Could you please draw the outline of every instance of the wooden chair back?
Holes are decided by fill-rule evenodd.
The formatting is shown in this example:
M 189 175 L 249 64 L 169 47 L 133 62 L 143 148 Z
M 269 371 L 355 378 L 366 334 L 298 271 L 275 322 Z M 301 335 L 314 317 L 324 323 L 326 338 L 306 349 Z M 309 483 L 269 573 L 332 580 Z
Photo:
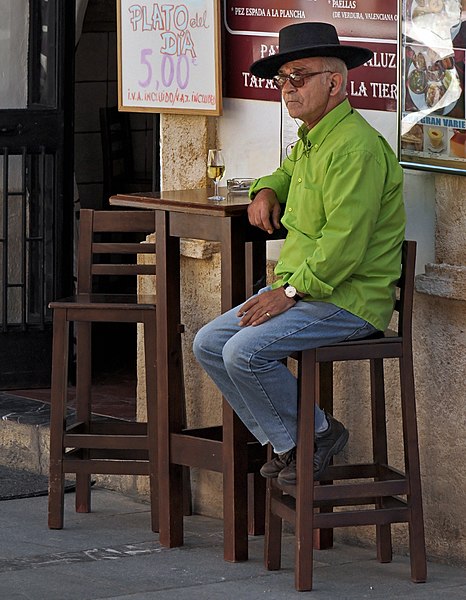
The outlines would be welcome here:
M 395 305 L 395 311 L 398 312 L 398 323 L 397 330 L 398 336 L 407 340 L 411 338 L 412 324 L 412 315 L 414 288 L 415 267 L 416 255 L 416 241 L 404 240 L 402 248 L 402 268 L 401 275 L 397 283 L 398 295 Z
M 147 241 L 146 237 L 155 231 L 155 211 L 95 211 L 91 209 L 81 209 L 80 215 L 77 290 L 77 294 L 88 294 L 96 291 L 96 279 L 99 281 L 99 292 L 106 291 L 109 282 L 120 276 L 155 275 L 156 269 L 155 260 L 149 264 L 138 261 L 139 256 L 150 254 L 155 255 L 155 241 Z

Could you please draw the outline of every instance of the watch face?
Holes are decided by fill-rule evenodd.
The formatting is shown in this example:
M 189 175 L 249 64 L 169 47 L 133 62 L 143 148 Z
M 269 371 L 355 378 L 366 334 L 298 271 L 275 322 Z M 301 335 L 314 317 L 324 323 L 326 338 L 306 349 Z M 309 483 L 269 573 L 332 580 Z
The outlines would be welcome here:
M 296 287 L 289 285 L 285 288 L 285 293 L 287 297 L 294 298 L 297 293 Z

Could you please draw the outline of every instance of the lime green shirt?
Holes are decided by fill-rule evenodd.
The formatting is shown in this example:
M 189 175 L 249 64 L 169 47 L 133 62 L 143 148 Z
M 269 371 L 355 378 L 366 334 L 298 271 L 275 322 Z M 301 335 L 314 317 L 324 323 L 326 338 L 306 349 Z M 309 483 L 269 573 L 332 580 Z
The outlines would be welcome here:
M 274 173 L 256 180 L 250 188 L 251 199 L 264 187 L 274 190 L 280 203 L 286 203 L 281 223 L 288 231 L 275 270 L 278 280 L 272 285 L 275 289 L 287 281 L 306 295 L 305 300 L 330 302 L 362 318 L 381 330 L 386 328 L 393 312 L 396 282 L 401 271 L 401 248 L 405 232 L 405 214 L 402 191 L 403 173 L 396 157 L 385 139 L 362 118 L 345 99 L 310 130 L 303 124 L 299 130 L 299 138 L 290 155 Z

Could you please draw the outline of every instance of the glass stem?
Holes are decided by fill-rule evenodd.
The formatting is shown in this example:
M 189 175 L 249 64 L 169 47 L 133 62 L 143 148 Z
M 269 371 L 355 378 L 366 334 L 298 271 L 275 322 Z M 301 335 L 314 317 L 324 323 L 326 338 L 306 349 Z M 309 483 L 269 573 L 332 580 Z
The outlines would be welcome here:
M 218 189 L 219 183 L 220 182 L 216 179 L 214 179 L 214 195 L 217 196 L 219 195 Z

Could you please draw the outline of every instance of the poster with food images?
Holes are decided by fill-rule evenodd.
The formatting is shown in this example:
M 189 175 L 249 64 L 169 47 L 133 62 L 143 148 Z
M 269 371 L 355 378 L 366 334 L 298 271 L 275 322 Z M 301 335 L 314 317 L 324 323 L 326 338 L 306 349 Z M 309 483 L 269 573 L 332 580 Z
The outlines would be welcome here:
M 401 3 L 401 31 L 399 52 L 401 81 L 400 86 L 400 122 L 399 151 L 400 161 L 403 166 L 430 170 L 466 172 L 465 64 L 466 40 L 466 0 L 406 0 Z

